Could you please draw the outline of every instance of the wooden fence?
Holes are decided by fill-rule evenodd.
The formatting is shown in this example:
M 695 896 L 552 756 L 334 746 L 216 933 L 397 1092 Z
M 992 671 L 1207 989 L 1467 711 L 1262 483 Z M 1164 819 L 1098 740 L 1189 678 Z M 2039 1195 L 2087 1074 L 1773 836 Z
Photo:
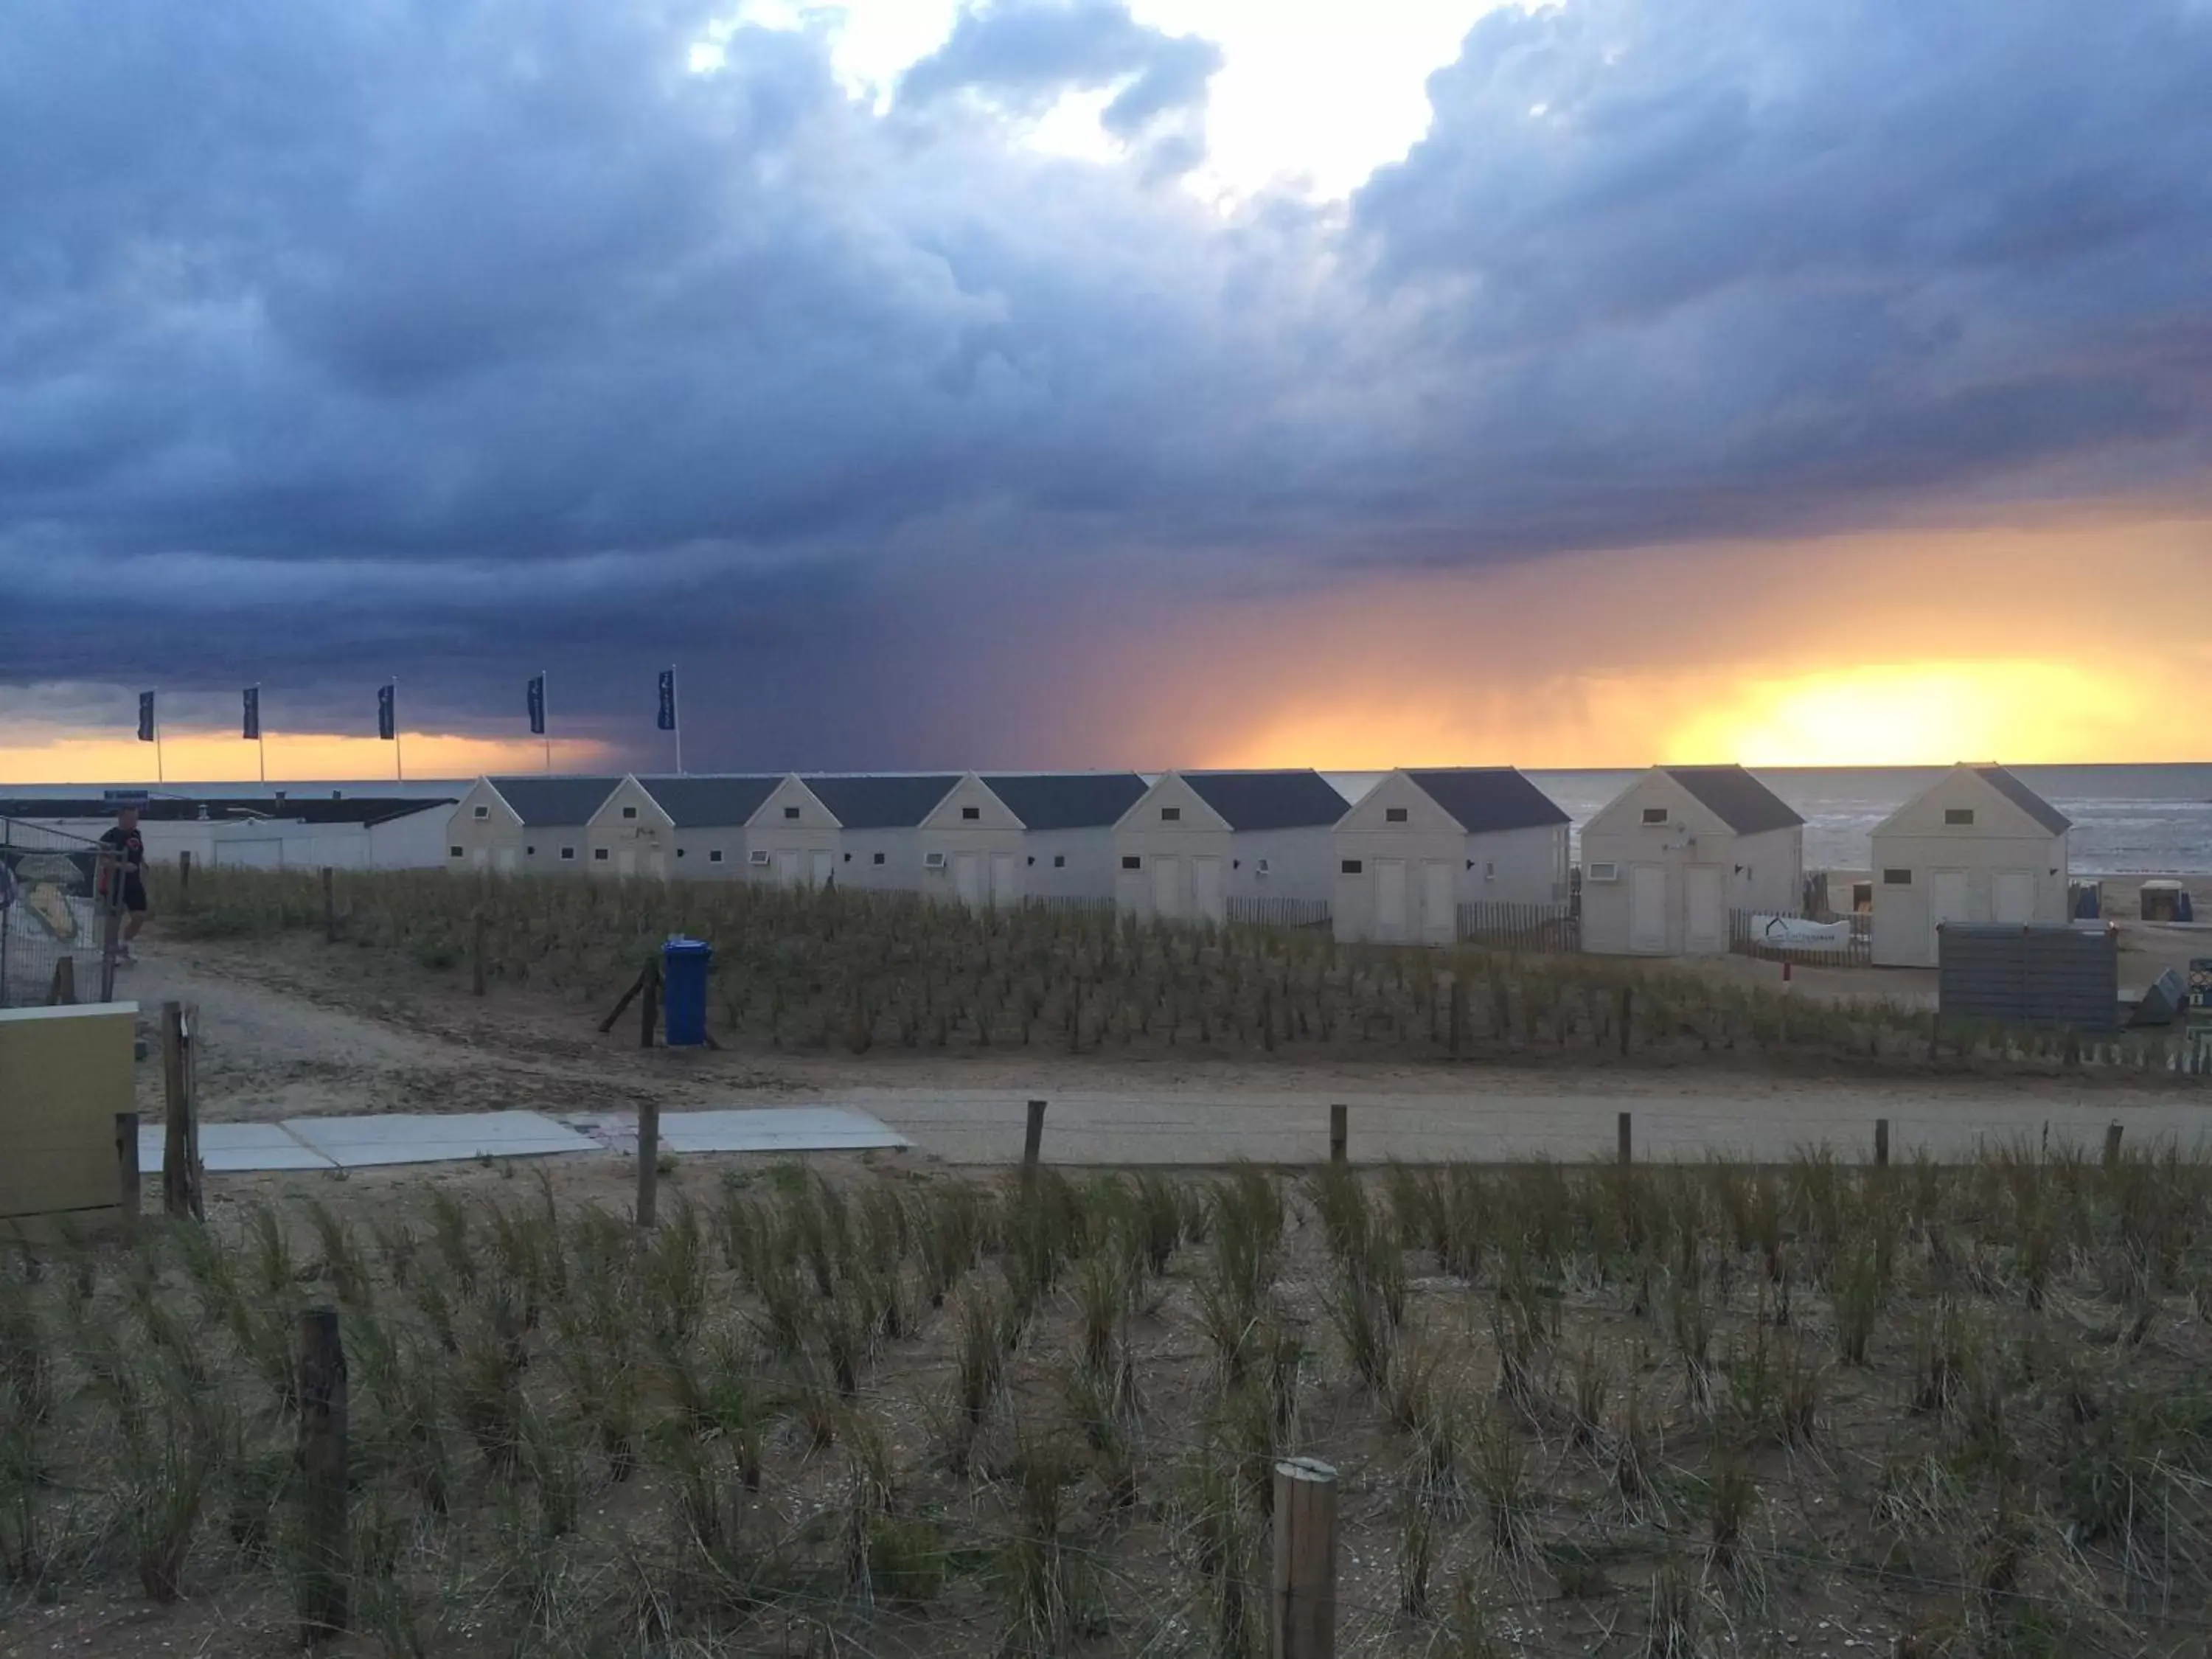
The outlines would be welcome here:
M 1522 903 L 1474 902 L 1458 905 L 1457 938 L 1463 942 L 1515 950 L 1570 953 L 1580 951 L 1579 917 L 1572 903 Z
M 1225 919 L 1229 923 L 1298 929 L 1329 927 L 1332 921 L 1331 907 L 1328 900 L 1255 896 L 1230 896 L 1226 901 Z
M 1766 960 L 1791 962 L 1806 965 L 1843 967 L 1871 966 L 1871 915 L 1863 913 L 1837 918 L 1837 923 L 1849 923 L 1849 939 L 1832 947 L 1783 942 L 1770 925 L 1778 918 L 1772 913 L 1734 910 L 1729 915 L 1729 948 L 1732 952 Z M 1789 915 L 1779 920 L 1805 921 L 1802 915 Z

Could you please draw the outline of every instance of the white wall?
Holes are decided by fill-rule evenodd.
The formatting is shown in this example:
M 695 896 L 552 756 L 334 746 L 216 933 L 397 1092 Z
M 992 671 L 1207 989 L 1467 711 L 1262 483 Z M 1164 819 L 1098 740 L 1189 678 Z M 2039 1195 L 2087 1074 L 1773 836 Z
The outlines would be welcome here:
M 1333 855 L 1333 825 L 1286 830 L 1235 832 L 1231 836 L 1229 893 L 1231 896 L 1326 902 L 1332 900 L 1335 866 Z M 1263 878 L 1258 874 L 1259 863 L 1266 860 L 1270 872 Z
M 587 874 L 604 878 L 668 878 L 678 872 L 675 858 L 676 834 L 672 819 L 633 775 L 617 784 L 586 826 L 584 854 Z
M 1075 830 L 1028 832 L 1025 843 L 1024 868 L 1027 896 L 1034 897 L 1112 899 L 1117 891 L 1114 830 L 1109 825 Z
M 839 860 L 843 844 L 837 820 L 798 778 L 786 777 L 763 803 L 745 827 L 746 878 L 765 884 L 811 884 L 816 854 L 826 854 L 837 884 L 847 886 L 849 866 Z M 753 863 L 754 855 L 766 854 L 765 864 Z
M 1740 838 L 1712 811 L 1663 770 L 1656 768 L 1642 776 L 1591 821 L 1583 832 L 1583 949 L 1597 954 L 1677 955 L 1726 951 L 1729 910 L 1795 913 L 1802 901 L 1802 827 L 1797 825 Z M 1654 887 L 1663 926 L 1652 939 L 1638 939 L 1632 932 L 1632 902 L 1641 867 Z M 1709 911 L 1702 937 L 1692 938 L 1692 887 L 1717 888 L 1719 910 L 1717 943 Z M 1609 862 L 1619 866 L 1619 880 L 1608 884 L 1591 878 L 1592 866 Z M 1666 809 L 1666 823 L 1645 825 L 1642 816 L 1646 809 Z
M 2061 924 L 2066 922 L 2070 863 L 2067 835 L 2055 835 L 1966 766 L 1938 780 L 1875 830 L 1872 838 L 1875 866 L 1871 945 L 1873 962 L 1884 966 L 1936 966 L 1938 958 L 1932 908 L 1940 872 L 1956 878 L 1944 885 L 1964 900 L 1959 912 L 1944 919 L 1972 922 L 1996 921 L 2001 874 L 2016 872 L 2028 894 L 2027 921 Z M 1974 812 L 1972 824 L 1947 824 L 1944 815 L 1954 809 Z M 1904 874 L 1908 879 L 1893 884 L 1892 873 Z
M 1225 913 L 1235 839 L 1225 823 L 1176 774 L 1164 775 L 1129 811 L 1112 834 L 1116 902 L 1121 909 L 1147 919 L 1220 920 Z M 1223 904 L 1210 918 L 1200 918 L 1195 892 L 1194 866 L 1199 860 L 1215 860 Z M 1160 904 L 1159 861 L 1171 859 L 1164 908 Z M 1161 816 L 1169 811 L 1180 815 L 1173 821 Z
M 943 854 L 943 869 L 917 869 L 917 890 L 932 899 L 947 902 L 961 902 L 963 864 L 969 872 L 974 903 L 1017 904 L 1030 890 L 1028 835 L 1019 820 L 978 777 L 964 776 L 932 812 L 915 835 L 918 858 Z

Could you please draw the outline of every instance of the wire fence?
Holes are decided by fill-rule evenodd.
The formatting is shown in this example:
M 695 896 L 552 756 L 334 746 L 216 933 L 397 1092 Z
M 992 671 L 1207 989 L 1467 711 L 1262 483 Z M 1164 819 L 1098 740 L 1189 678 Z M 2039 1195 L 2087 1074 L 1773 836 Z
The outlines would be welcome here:
M 100 877 L 100 843 L 58 830 L 12 818 L 0 818 L 0 1007 L 40 1006 L 68 996 L 75 1000 L 109 1000 L 113 969 L 102 946 L 107 931 Z

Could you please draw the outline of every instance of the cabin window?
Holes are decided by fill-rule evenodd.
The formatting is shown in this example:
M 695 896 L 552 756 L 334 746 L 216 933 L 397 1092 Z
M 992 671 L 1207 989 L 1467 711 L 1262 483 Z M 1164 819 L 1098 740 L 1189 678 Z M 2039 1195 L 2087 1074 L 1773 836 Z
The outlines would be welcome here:
M 1358 875 L 1364 872 L 1364 861 L 1360 860 L 1349 859 L 1340 861 L 1340 873 L 1346 875 Z
M 1663 806 L 1642 808 L 1641 821 L 1647 825 L 1663 825 L 1668 821 L 1668 810 Z
M 593 849 L 593 861 L 607 861 L 611 856 L 609 849 L 602 848 Z
M 719 864 L 724 861 L 724 853 L 722 849 L 716 848 L 709 850 L 708 858 L 710 863 Z
M 1912 881 L 1912 872 L 1908 868 L 1887 868 L 1883 872 L 1884 884 L 1893 886 L 1910 886 Z
M 634 805 L 624 805 L 621 811 L 621 817 L 626 820 L 635 820 L 638 816 L 638 809 Z
M 575 854 L 575 849 L 569 846 L 565 846 L 561 848 L 560 858 L 563 860 L 574 860 Z
M 1121 868 L 1126 871 L 1134 871 L 1141 868 L 1141 858 L 1138 855 L 1124 855 L 1121 860 Z
M 1181 810 L 1179 806 L 1164 806 L 1160 809 L 1160 817 L 1163 822 L 1178 822 L 1181 818 Z
M 477 805 L 473 809 L 473 817 L 479 820 L 487 819 L 489 816 L 489 806 L 484 805 Z
M 461 846 L 454 845 L 448 848 L 451 858 L 459 859 L 465 857 L 465 850 Z
M 1944 822 L 1947 826 L 1972 826 L 1975 821 L 1975 813 L 1972 808 L 1947 808 L 1944 814 Z
M 525 852 L 525 856 L 534 857 L 536 850 L 534 845 L 526 846 Z
M 980 807 L 973 805 L 963 806 L 961 815 L 963 821 L 976 821 L 980 819 Z
M 880 866 L 886 863 L 886 854 L 882 852 L 877 852 L 872 856 L 872 865 Z
M 1408 821 L 1408 810 L 1403 807 L 1386 807 L 1386 823 L 1405 823 Z
M 686 856 L 686 849 L 679 846 L 676 850 L 676 858 L 681 859 Z
M 1055 854 L 1053 862 L 1053 868 L 1064 868 L 1066 865 L 1066 854 Z
M 800 809 L 796 805 L 787 805 L 782 809 L 783 817 L 788 821 L 795 821 L 800 817 Z

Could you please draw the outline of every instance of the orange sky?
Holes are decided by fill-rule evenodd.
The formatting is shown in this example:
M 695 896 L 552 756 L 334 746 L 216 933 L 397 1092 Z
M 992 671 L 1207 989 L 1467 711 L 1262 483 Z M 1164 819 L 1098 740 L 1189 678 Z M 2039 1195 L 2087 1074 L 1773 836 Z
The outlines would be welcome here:
M 2212 757 L 2212 725 L 2198 714 L 2212 682 L 2212 642 L 2198 617 L 2212 581 L 2212 524 L 2202 520 L 2075 520 L 2036 528 L 1844 538 L 1799 544 L 1653 549 L 1557 557 L 1480 573 L 1380 578 L 1296 598 L 1204 604 L 1107 661 L 1063 664 L 1080 715 L 1056 723 L 1044 765 L 1308 765 L 1344 770 L 1447 763 L 1567 767 L 1734 760 L 1756 764 L 1941 763 L 1971 757 L 2021 763 L 2199 760 Z M 0 782 L 151 781 L 154 751 L 130 738 L 17 726 L 0 736 Z M 450 777 L 544 765 L 536 740 L 409 732 L 404 739 L 410 776 Z M 270 735 L 270 779 L 389 776 L 392 746 L 362 737 Z M 255 751 L 232 731 L 166 738 L 167 776 L 180 781 L 252 780 Z M 563 769 L 620 765 L 620 757 L 592 742 L 556 742 L 554 763 Z

